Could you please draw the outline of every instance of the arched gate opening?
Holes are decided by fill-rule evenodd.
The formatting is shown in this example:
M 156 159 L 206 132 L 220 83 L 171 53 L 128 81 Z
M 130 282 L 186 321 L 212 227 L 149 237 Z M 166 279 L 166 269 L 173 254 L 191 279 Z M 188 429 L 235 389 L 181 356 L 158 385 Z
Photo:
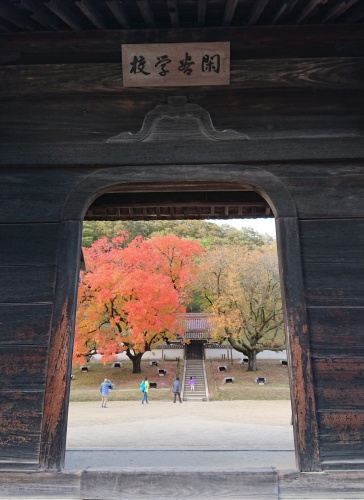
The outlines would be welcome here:
M 41 451 L 42 462 L 52 468 L 55 460 L 64 461 L 71 362 L 72 334 L 75 314 L 78 267 L 82 221 L 87 211 L 100 196 L 112 192 L 126 193 L 135 199 L 153 194 L 162 205 L 167 192 L 170 200 L 178 193 L 187 193 L 193 206 L 194 194 L 203 192 L 218 193 L 224 200 L 224 193 L 243 193 L 258 193 L 259 202 L 270 206 L 276 219 L 277 240 L 287 343 L 287 353 L 289 360 L 290 382 L 297 467 L 302 470 L 319 468 L 317 432 L 308 341 L 306 332 L 305 306 L 301 271 L 299 242 L 291 236 L 297 233 L 297 221 L 294 204 L 284 186 L 271 174 L 258 168 L 225 164 L 221 165 L 174 165 L 125 168 L 100 169 L 78 185 L 70 195 L 64 207 L 62 237 L 67 243 L 58 273 L 62 273 L 61 282 L 64 289 L 73 290 L 73 298 L 63 297 L 69 313 L 62 315 L 63 322 L 66 316 L 70 319 L 66 327 L 55 328 L 58 340 L 53 346 L 50 359 L 59 355 L 59 345 L 67 346 L 64 362 L 66 374 L 61 370 L 49 371 L 45 398 L 59 398 L 58 413 L 59 418 L 55 418 L 55 405 L 45 405 L 45 410 Z M 49 424 L 52 424 L 53 439 L 49 439 Z M 63 392 L 58 391 L 55 397 L 55 390 L 63 383 Z M 65 286 L 65 271 L 67 267 L 66 279 L 70 282 Z M 70 271 L 69 264 L 71 259 L 74 263 Z M 227 196 L 225 203 L 230 204 Z M 74 235 L 69 238 L 70 230 Z

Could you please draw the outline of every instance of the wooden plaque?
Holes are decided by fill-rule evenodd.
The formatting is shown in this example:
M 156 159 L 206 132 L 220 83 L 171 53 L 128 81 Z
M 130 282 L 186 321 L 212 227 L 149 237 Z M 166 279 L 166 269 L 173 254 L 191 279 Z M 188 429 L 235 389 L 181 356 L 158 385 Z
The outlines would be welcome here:
M 230 42 L 159 44 L 125 44 L 121 46 L 122 54 L 123 87 L 129 87 L 203 86 L 218 85 L 230 85 Z

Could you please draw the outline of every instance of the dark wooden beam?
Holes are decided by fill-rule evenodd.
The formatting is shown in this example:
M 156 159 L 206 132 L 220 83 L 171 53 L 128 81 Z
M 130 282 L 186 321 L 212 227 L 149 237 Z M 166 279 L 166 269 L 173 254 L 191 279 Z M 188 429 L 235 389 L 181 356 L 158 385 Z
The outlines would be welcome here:
M 272 24 L 274 25 L 275 24 L 283 17 L 286 12 L 288 7 L 288 3 L 286 2 L 285 2 L 281 4 L 281 5 L 274 16 L 272 20 Z
M 93 2 L 92 4 L 90 0 L 79 0 L 81 1 L 76 1 L 75 3 L 87 18 L 98 28 L 102 30 L 106 29 L 105 28 L 105 24 L 103 19 L 102 16 L 97 8 L 96 8 L 94 3 Z
M 77 19 L 76 19 L 74 14 L 66 4 L 63 0 L 51 0 L 44 5 L 49 9 L 65 23 L 74 30 L 78 31 L 82 30 L 82 23 Z
M 8 22 L 22 29 L 31 31 L 35 29 L 36 25 L 31 21 L 15 10 L 10 4 L 0 3 L 0 15 Z
M 314 12 L 318 5 L 323 4 L 324 4 L 329 0 L 311 0 L 304 8 L 299 15 L 297 19 L 297 24 L 298 24 L 310 17 Z
M 227 0 L 224 13 L 223 22 L 223 26 L 230 26 L 230 25 L 235 13 L 238 0 Z
M 124 29 L 130 29 L 131 26 L 129 18 L 127 13 L 123 5 L 121 0 L 106 0 L 106 4 L 117 20 Z
M 44 9 L 44 4 L 40 7 L 38 3 L 35 2 L 35 0 L 21 0 L 21 5 L 25 8 L 30 11 L 32 18 L 42 26 L 47 29 L 57 30 L 59 26 L 57 19 Z
M 120 44 L 125 43 L 153 43 L 162 42 L 177 43 L 190 42 L 192 38 L 195 42 L 224 41 L 231 41 L 231 60 L 244 59 L 330 57 L 364 56 L 364 33 L 361 26 L 337 25 L 320 25 L 320 30 L 315 26 L 280 26 L 262 27 L 258 26 L 241 28 L 232 27 L 168 30 L 132 30 L 76 32 L 63 32 L 0 34 L 0 64 L 46 64 L 80 62 L 96 62 L 102 63 L 113 62 L 120 63 Z
M 247 24 L 250 25 L 255 25 L 258 20 L 269 0 L 255 0 L 255 1 L 249 15 Z
M 174 28 L 178 28 L 180 24 L 179 19 L 179 14 L 177 0 L 167 0 L 167 4 L 169 15 L 170 15 L 171 23 Z
M 11 31 L 9 26 L 8 23 L 4 22 L 4 20 L 0 20 L 0 32 L 5 33 Z
M 345 21 L 348 23 L 355 23 L 361 20 L 363 20 L 364 22 L 364 4 L 360 3 L 360 4 L 353 8 L 353 10 L 345 17 Z
M 281 499 L 300 500 L 304 498 L 315 498 L 339 500 L 348 496 L 347 491 L 352 498 L 360 499 L 364 490 L 364 474 L 362 470 L 333 470 L 329 472 L 313 473 L 301 473 L 295 470 L 275 470 L 276 484 L 267 492 L 268 477 L 273 474 L 262 467 L 253 473 L 247 470 L 228 472 L 221 470 L 214 472 L 204 469 L 197 468 L 187 473 L 174 471 L 167 475 L 161 467 L 151 470 L 142 468 L 120 471 L 116 469 L 110 471 L 100 468 L 74 472 L 42 472 L 2 471 L 1 476 L 1 495 L 3 491 L 8 498 L 23 498 L 26 489 L 28 500 L 38 500 L 43 497 L 45 491 L 51 491 L 54 498 L 70 499 L 95 497 L 95 490 L 100 498 L 110 498 L 110 483 L 115 485 L 113 492 L 115 498 L 122 498 L 125 492 L 135 497 L 140 486 L 140 498 L 143 494 L 141 485 L 146 483 L 151 485 L 150 491 L 155 497 L 164 498 L 170 497 L 171 481 L 177 491 L 185 490 L 187 484 L 196 484 L 195 497 L 208 498 L 218 497 L 223 498 L 229 494 L 231 498 L 246 500 L 253 498 L 278 498 L 277 490 Z M 226 485 L 220 496 L 216 485 Z M 258 484 L 263 476 L 262 485 Z
M 152 9 L 148 0 L 136 0 L 137 5 L 145 23 L 147 28 L 151 29 L 155 29 L 157 27 L 156 26 Z
M 141 469 L 121 472 L 116 470 L 112 471 L 92 469 L 81 472 L 39 472 L 33 473 L 16 471 L 2 472 L 1 492 L 5 491 L 9 498 L 22 498 L 26 488 L 28 500 L 37 500 L 44 496 L 44 491 L 52 491 L 52 495 L 56 498 L 68 499 L 77 498 L 92 498 L 96 490 L 100 498 L 107 498 L 110 494 L 110 483 L 117 485 L 112 493 L 122 499 L 123 491 L 135 493 L 144 482 L 152 485 L 151 490 L 156 497 L 165 498 L 170 496 L 170 485 L 172 480 L 177 490 L 182 491 L 187 483 L 197 484 L 195 496 L 208 498 L 217 497 L 219 489 L 214 488 L 214 483 L 227 485 L 225 490 L 221 491 L 221 498 L 229 494 L 231 498 L 235 497 L 244 500 L 254 497 L 259 498 L 278 498 L 278 493 L 267 493 L 265 486 L 268 482 L 267 477 L 267 469 L 260 469 L 255 475 L 248 471 L 240 471 L 229 474 L 222 470 L 214 473 L 198 468 L 186 474 L 173 471 L 168 477 L 161 468 L 156 470 Z M 329 472 L 315 473 L 301 473 L 295 470 L 279 470 L 274 472 L 278 486 L 274 486 L 274 492 L 278 491 L 281 499 L 300 500 L 304 498 L 341 499 L 344 491 L 349 491 L 352 498 L 361 498 L 364 487 L 364 474 L 362 470 L 333 470 Z M 259 486 L 259 479 L 263 475 L 263 484 Z
M 206 23 L 206 4 L 207 0 L 198 0 L 198 26 L 200 27 L 204 27 Z
M 276 24 L 280 19 L 284 19 L 284 18 L 294 7 L 298 2 L 300 0 L 288 0 L 283 2 L 281 6 L 279 8 L 275 16 L 273 17 L 272 24 Z
M 237 145 L 228 140 L 223 148 L 222 141 L 210 142 L 203 144 L 198 143 L 192 148 L 190 144 L 173 143 L 173 147 L 167 149 L 157 148 L 154 142 L 129 144 L 127 148 L 123 148 L 123 164 L 131 166 L 147 163 L 152 157 L 154 165 L 164 165 L 177 164 L 183 158 L 186 163 L 196 161 L 196 158 L 203 158 L 206 163 L 220 162 L 239 163 L 253 162 L 296 161 L 312 161 L 313 156 L 317 161 L 324 160 L 349 161 L 360 160 L 364 157 L 364 144 L 363 137 L 337 137 L 309 139 L 293 137 L 286 139 L 267 139 L 247 140 Z M 0 143 L 0 161 L 2 165 L 15 166 L 22 165 L 39 167 L 52 165 L 72 167 L 79 165 L 93 165 L 118 166 L 122 163 L 120 157 L 120 143 L 111 144 L 86 142 L 54 142 L 48 143 L 26 143 Z
M 364 86 L 364 58 L 324 58 L 320 59 L 307 58 L 303 59 L 266 59 L 242 61 L 231 61 L 231 77 L 229 87 L 197 87 L 207 92 L 216 92 L 217 88 L 229 90 L 246 89 L 314 89 L 318 90 L 325 89 L 362 90 Z M 54 96 L 60 95 L 119 94 L 136 95 L 147 91 L 151 93 L 151 89 L 136 89 L 122 88 L 122 73 L 119 62 L 109 64 L 71 64 L 65 65 L 49 64 L 45 66 L 40 65 L 18 66 L 0 66 L 0 78 L 2 82 L 0 89 L 0 99 L 5 99 L 17 97 Z M 155 92 L 166 92 L 166 88 L 160 89 L 156 88 Z
M 321 22 L 325 23 L 329 21 L 331 22 L 335 19 L 340 16 L 358 2 L 358 0 L 346 0 L 348 1 L 343 1 L 337 5 L 332 7 L 331 7 L 323 18 Z
M 225 218 L 229 219 L 238 218 L 256 218 L 273 217 L 273 214 L 267 202 L 255 192 L 241 190 L 243 191 L 203 192 L 170 192 L 163 195 L 151 193 L 139 193 L 113 192 L 102 195 L 93 202 L 86 212 L 85 220 L 155 220 L 157 216 L 164 220 L 172 220 L 181 218 L 200 219 L 213 218 L 218 219 Z

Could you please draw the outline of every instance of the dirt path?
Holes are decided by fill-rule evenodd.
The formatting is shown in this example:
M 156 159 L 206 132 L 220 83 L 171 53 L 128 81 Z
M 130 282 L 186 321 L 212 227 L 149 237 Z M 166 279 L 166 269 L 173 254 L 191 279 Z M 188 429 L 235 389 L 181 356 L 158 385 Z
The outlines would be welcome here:
M 239 450 L 244 449 L 294 449 L 293 430 L 290 424 L 291 416 L 291 401 L 273 401 L 185 402 L 181 404 L 163 401 L 159 402 L 150 401 L 150 405 L 141 405 L 140 401 L 130 402 L 110 402 L 108 408 L 102 409 L 98 401 L 81 403 L 70 403 L 67 442 L 67 448 L 112 448 L 145 449 L 164 449 L 168 448 L 191 449 Z

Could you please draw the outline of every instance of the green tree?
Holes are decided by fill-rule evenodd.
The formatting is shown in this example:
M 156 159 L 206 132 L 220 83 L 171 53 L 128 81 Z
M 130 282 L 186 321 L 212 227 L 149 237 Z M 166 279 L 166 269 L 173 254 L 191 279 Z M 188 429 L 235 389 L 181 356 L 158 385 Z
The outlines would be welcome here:
M 273 238 L 268 235 L 263 235 L 250 228 L 237 229 L 227 224 L 220 226 L 212 222 L 200 220 L 171 220 L 165 221 L 160 220 L 156 221 L 85 221 L 83 227 L 83 245 L 88 247 L 96 240 L 104 236 L 111 238 L 121 231 L 126 231 L 129 235 L 128 241 L 132 241 L 135 237 L 140 235 L 147 239 L 159 234 L 163 235 L 174 234 L 180 238 L 184 239 L 197 240 L 206 248 L 210 248 L 220 245 L 227 244 L 247 247 L 251 249 L 272 243 Z

